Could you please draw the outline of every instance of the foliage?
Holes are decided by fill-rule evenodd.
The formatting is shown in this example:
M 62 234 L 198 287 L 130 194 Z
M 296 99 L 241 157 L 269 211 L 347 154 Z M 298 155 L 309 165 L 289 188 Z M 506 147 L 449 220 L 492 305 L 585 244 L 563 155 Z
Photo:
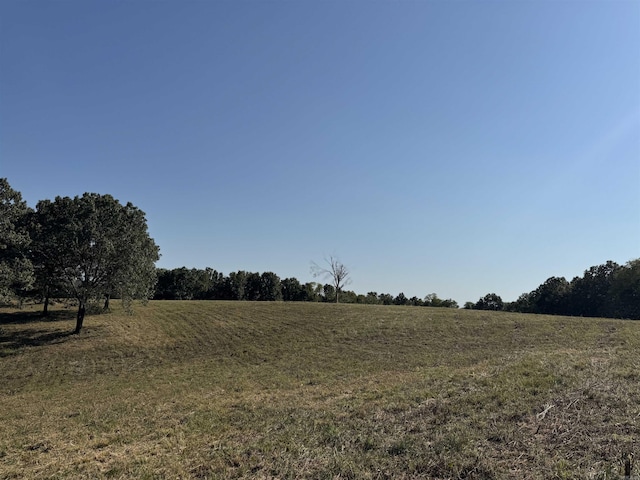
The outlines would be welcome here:
M 368 292 L 364 299 L 363 303 L 370 304 L 380 304 L 377 292 Z
M 104 298 L 106 309 L 110 297 L 119 297 L 128 305 L 135 298 L 175 299 L 333 302 L 458 308 L 458 303 L 451 299 L 442 300 L 434 292 L 421 299 L 415 296 L 408 299 L 402 291 L 395 297 L 387 293 L 368 292 L 367 296 L 343 289 L 350 281 L 350 270 L 335 257 L 326 258 L 326 268 L 312 263 L 312 275 L 330 279 L 331 283 L 302 282 L 292 277 L 282 280 L 273 272 L 258 273 L 242 271 L 232 272 L 227 276 L 211 268 L 155 269 L 155 263 L 159 257 L 159 249 L 148 235 L 145 214 L 130 203 L 122 205 L 110 195 L 86 193 L 81 197 L 56 197 L 55 201 L 45 200 L 38 202 L 35 211 L 29 209 L 19 193 L 11 188 L 7 179 L 0 179 L 0 301 L 12 297 L 23 299 L 29 295 L 43 299 L 45 315 L 51 296 L 72 297 L 78 301 L 78 332 L 89 302 Z M 476 302 L 465 302 L 464 308 L 469 309 L 581 316 L 603 316 L 640 319 L 640 258 L 621 266 L 611 261 L 585 270 L 584 275 L 569 282 L 564 277 L 551 277 L 532 292 L 524 293 L 514 302 L 506 303 L 495 293 L 487 294 Z
M 571 289 L 569 282 L 563 277 L 550 277 L 534 291 L 529 294 L 529 302 L 535 306 L 535 313 L 548 314 L 564 314 L 568 313 L 567 302 L 566 300 Z
M 592 317 L 606 317 L 640 319 L 640 259 L 628 261 L 623 267 L 612 261 L 586 269 L 582 277 L 575 277 L 570 283 L 563 277 L 550 277 L 533 291 L 521 295 L 516 301 L 506 304 L 495 294 L 489 294 L 474 304 L 467 302 L 464 307 L 485 310 L 503 310 L 515 312 Z
M 0 300 L 6 300 L 15 295 L 22 295 L 33 286 L 35 280 L 32 262 L 29 258 L 29 249 L 31 241 L 28 232 L 27 225 L 29 210 L 26 203 L 19 192 L 11 188 L 6 178 L 0 178 Z
M 379 303 L 383 305 L 392 305 L 394 299 L 390 294 L 386 293 L 381 293 L 378 298 L 379 298 Z
M 284 278 L 280 283 L 281 287 L 282 299 L 285 301 L 307 301 L 307 291 L 303 285 L 295 278 Z
M 640 259 L 636 259 L 628 262 L 624 267 L 616 270 L 611 281 L 608 298 L 608 314 L 614 317 L 640 319 Z
M 393 301 L 394 305 L 407 305 L 409 304 L 409 300 L 405 295 L 405 294 L 401 292 L 395 297 Z
M 499 296 L 494 293 L 490 293 L 479 299 L 475 304 L 474 308 L 478 310 L 490 310 L 495 311 L 502 310 L 504 304 L 500 296 Z
M 424 306 L 436 307 L 453 308 L 459 308 L 458 304 L 455 300 L 451 299 L 443 299 L 445 300 L 439 298 L 436 293 L 432 293 L 424 297 L 423 303 Z
M 36 258 L 41 260 L 43 267 L 41 271 L 52 276 L 67 294 L 78 300 L 78 313 L 76 333 L 80 332 L 88 303 L 107 296 L 117 296 L 127 302 L 135 298 L 148 299 L 152 294 L 156 279 L 155 263 L 159 257 L 159 249 L 148 235 L 145 214 L 130 203 L 123 205 L 111 196 L 86 192 L 82 197 L 56 197 L 55 201 L 44 200 L 37 203 L 36 210 L 36 227 L 34 231 L 34 243 L 37 247 Z M 48 278 L 43 283 L 50 283 Z
M 274 301 L 282 299 L 282 295 L 280 278 L 272 272 L 265 272 L 261 274 L 255 273 L 248 273 L 245 280 L 244 293 L 243 300 L 258 301 Z
M 255 301 L 316 302 L 335 302 L 336 292 L 334 284 L 324 284 L 312 282 L 302 283 L 295 277 L 280 279 L 274 272 L 249 272 L 243 271 L 233 272 L 226 276 L 221 272 L 208 267 L 204 269 L 189 269 L 182 267 L 169 270 L 161 268 L 157 269 L 157 283 L 153 298 L 157 300 L 232 300 Z M 441 299 L 434 293 L 427 295 L 423 300 L 416 297 L 408 298 L 402 293 L 395 297 L 385 293 L 369 292 L 365 295 L 342 289 L 340 293 L 340 303 L 383 305 L 402 305 L 451 308 L 459 308 L 457 302 L 451 299 Z

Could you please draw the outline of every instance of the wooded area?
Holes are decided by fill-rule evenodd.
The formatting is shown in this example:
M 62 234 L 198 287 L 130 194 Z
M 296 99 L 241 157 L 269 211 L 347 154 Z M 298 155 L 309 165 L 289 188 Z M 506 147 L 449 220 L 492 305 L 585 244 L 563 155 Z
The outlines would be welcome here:
M 35 298 L 43 302 L 45 316 L 48 311 L 49 298 L 54 297 L 74 298 L 78 307 L 75 333 L 80 333 L 89 302 L 104 299 L 104 309 L 109 309 L 109 298 L 118 296 L 126 303 L 134 299 L 149 299 L 156 281 L 155 262 L 159 259 L 159 249 L 148 235 L 145 214 L 131 203 L 124 205 L 109 195 L 86 193 L 80 197 L 56 197 L 54 201 L 44 200 L 38 202 L 35 209 L 30 209 L 22 199 L 20 193 L 12 189 L 6 179 L 0 179 L 0 298 L 16 297 L 21 304 L 26 298 Z
M 327 268 L 312 264 L 312 275 L 330 279 L 331 283 L 303 282 L 293 277 L 282 279 L 273 272 L 256 273 L 240 270 L 226 275 L 212 268 L 199 269 L 186 267 L 171 269 L 156 268 L 155 263 L 159 258 L 159 248 L 148 234 L 145 213 L 130 203 L 124 205 L 109 195 L 86 193 L 80 197 L 57 197 L 53 200 L 41 200 L 33 210 L 22 199 L 20 192 L 13 190 L 6 179 L 0 179 L 0 300 L 15 299 L 20 303 L 27 299 L 42 301 L 45 316 L 50 298 L 73 298 L 78 306 L 76 333 L 80 331 L 88 303 L 104 300 L 104 309 L 108 309 L 110 298 L 120 298 L 126 303 L 136 299 L 334 302 L 458 308 L 458 303 L 452 299 L 440 299 L 434 292 L 425 296 L 408 298 L 402 292 L 395 296 L 387 293 L 369 292 L 365 295 L 342 289 L 349 281 L 349 269 L 333 257 L 327 260 Z M 579 316 L 640 319 L 640 259 L 635 259 L 622 266 L 612 261 L 587 269 L 582 276 L 568 281 L 563 277 L 550 277 L 534 291 L 522 294 L 515 302 L 505 302 L 495 293 L 487 294 L 476 302 L 466 302 L 464 308 L 470 309 Z

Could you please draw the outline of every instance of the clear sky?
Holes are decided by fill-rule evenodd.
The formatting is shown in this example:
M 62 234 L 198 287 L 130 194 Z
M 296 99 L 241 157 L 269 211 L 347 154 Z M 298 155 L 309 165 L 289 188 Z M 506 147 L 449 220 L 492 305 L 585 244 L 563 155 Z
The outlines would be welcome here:
M 39 199 L 107 192 L 146 211 L 151 234 L 162 249 L 161 267 L 212 267 L 227 274 L 234 270 L 269 271 L 311 282 L 310 263 L 335 254 L 352 270 L 351 290 L 423 297 L 432 292 L 463 304 L 492 291 L 511 301 L 553 276 L 573 277 L 610 259 L 622 263 L 640 256 L 640 1 L 111 1 L 1 1 L 0 6 L 0 173 L 33 207 Z

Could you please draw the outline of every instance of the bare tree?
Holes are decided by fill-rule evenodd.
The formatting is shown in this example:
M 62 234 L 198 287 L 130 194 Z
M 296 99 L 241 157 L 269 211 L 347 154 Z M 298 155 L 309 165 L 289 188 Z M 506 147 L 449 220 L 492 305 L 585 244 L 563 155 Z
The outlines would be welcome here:
M 312 261 L 311 271 L 314 277 L 322 277 L 331 279 L 336 292 L 336 303 L 339 303 L 339 294 L 342 288 L 350 282 L 349 276 L 350 274 L 349 269 L 334 256 L 330 256 L 329 259 L 324 259 L 328 267 L 323 267 Z

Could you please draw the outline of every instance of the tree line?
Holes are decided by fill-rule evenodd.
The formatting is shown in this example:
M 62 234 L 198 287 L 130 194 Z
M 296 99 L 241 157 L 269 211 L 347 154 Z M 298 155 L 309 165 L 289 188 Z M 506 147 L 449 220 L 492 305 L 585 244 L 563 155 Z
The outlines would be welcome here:
M 312 264 L 312 275 L 330 279 L 332 283 L 302 282 L 293 277 L 282 279 L 272 271 L 262 273 L 239 271 L 226 275 L 211 268 L 199 269 L 191 268 L 160 269 L 154 266 L 160 255 L 158 247 L 148 233 L 145 213 L 130 203 L 122 204 L 110 195 L 87 193 L 73 198 L 65 197 L 39 201 L 34 209 L 28 207 L 18 191 L 12 189 L 6 178 L 0 178 L 0 302 L 15 297 L 21 302 L 28 298 L 35 298 L 42 302 L 45 316 L 50 298 L 73 298 L 78 306 L 75 334 L 80 332 L 87 307 L 102 300 L 104 309 L 108 309 L 110 298 L 120 298 L 127 305 L 134 299 L 283 301 L 330 302 L 458 308 L 457 301 L 450 299 L 440 299 L 434 292 L 422 298 L 373 292 L 359 294 L 343 288 L 348 283 L 349 270 L 333 256 L 327 262 L 327 268 Z M 640 319 L 640 258 L 621 265 L 611 261 L 590 268 L 581 276 L 568 281 L 563 277 L 551 277 L 533 291 L 522 295 L 514 302 L 505 302 L 495 293 L 487 294 L 476 302 L 467 302 L 463 307 L 471 309 L 595 317 L 610 317 Z
M 612 261 L 586 269 L 582 276 L 576 276 L 570 281 L 563 277 L 551 277 L 534 290 L 523 294 L 515 302 L 505 302 L 495 293 L 487 294 L 475 303 L 467 302 L 463 308 L 486 310 L 499 310 L 528 313 L 577 316 L 640 319 L 640 259 L 634 259 L 622 266 Z
M 336 289 L 335 284 L 329 283 L 309 282 L 303 283 L 294 277 L 281 279 L 278 275 L 272 272 L 249 272 L 240 270 L 226 275 L 212 268 L 201 269 L 181 267 L 172 269 L 158 268 L 157 273 L 157 281 L 153 298 L 159 300 L 233 300 L 258 301 L 336 302 L 338 295 L 340 303 L 351 303 L 389 305 L 407 305 L 458 308 L 458 304 L 452 299 L 442 300 L 435 294 L 430 294 L 422 299 L 416 297 L 408 298 L 402 293 L 395 296 L 385 293 L 369 292 L 365 295 L 341 288 Z

